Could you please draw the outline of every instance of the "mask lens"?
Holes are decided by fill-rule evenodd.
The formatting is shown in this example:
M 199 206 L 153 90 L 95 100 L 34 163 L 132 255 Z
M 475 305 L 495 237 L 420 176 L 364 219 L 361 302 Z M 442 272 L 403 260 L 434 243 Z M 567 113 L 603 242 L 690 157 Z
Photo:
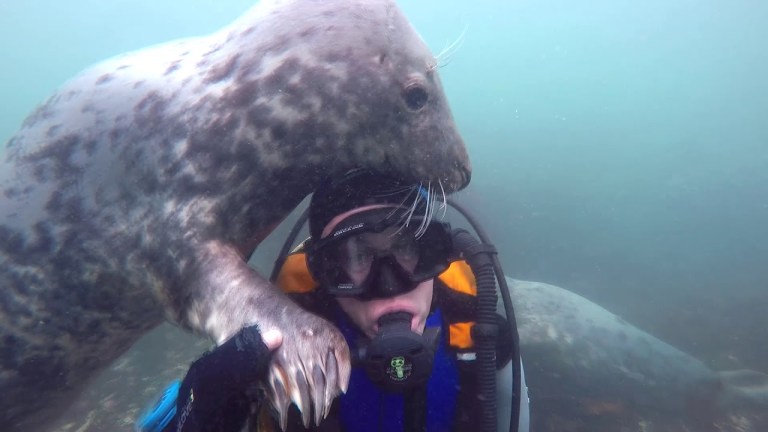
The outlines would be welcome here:
M 338 259 L 337 265 L 346 273 L 353 282 L 360 283 L 370 272 L 373 261 L 375 258 L 375 251 L 359 239 L 359 236 L 354 236 L 344 240 L 338 247 L 336 255 Z
M 421 282 L 438 275 L 449 266 L 453 248 L 448 225 L 433 221 L 417 239 L 415 231 L 420 224 L 418 220 L 410 220 L 412 226 L 403 226 L 403 220 L 389 208 L 352 215 L 337 226 L 332 234 L 319 240 L 308 249 L 308 263 L 314 277 L 329 294 L 339 296 L 358 296 L 362 298 L 385 298 L 409 291 Z
M 362 284 L 370 274 L 375 260 L 389 256 L 409 275 L 413 274 L 419 262 L 419 249 L 413 231 L 406 229 L 399 229 L 395 227 L 390 227 L 381 232 L 366 232 L 351 236 L 340 242 L 335 252 L 338 259 L 338 264 L 355 284 Z

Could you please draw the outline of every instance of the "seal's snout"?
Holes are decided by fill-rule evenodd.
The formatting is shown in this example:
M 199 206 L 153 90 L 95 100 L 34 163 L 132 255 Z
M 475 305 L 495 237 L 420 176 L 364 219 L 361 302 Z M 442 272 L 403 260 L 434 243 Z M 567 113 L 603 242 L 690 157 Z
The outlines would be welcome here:
M 441 183 L 446 193 L 453 193 L 461 190 L 467 187 L 471 180 L 471 170 L 468 164 L 456 163 L 452 168 L 450 173 L 447 173 L 442 179 Z
M 457 166 L 457 170 L 458 170 L 460 178 L 459 184 L 456 190 L 461 190 L 468 186 L 471 180 L 471 170 L 467 164 Z
M 467 187 L 471 180 L 472 173 L 471 164 L 466 149 L 463 145 L 463 140 L 457 140 L 461 145 L 459 149 L 447 160 L 445 160 L 442 166 L 443 172 L 437 171 L 437 175 L 442 179 L 442 185 L 445 189 L 445 193 L 451 193 L 459 191 Z

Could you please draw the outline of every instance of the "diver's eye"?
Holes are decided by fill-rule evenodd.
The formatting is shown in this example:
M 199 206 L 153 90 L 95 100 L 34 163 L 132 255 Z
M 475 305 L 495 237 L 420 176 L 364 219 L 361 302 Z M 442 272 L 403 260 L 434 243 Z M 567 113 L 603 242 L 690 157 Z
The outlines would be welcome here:
M 423 108 L 426 104 L 428 100 L 428 94 L 425 88 L 418 84 L 414 84 L 407 87 L 404 92 L 404 98 L 406 106 L 413 111 L 417 111 Z

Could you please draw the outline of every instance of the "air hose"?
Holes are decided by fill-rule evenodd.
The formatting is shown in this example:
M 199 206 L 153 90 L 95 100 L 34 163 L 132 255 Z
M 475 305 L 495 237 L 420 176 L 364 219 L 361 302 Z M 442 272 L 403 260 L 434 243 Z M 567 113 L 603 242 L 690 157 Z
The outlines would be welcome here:
M 465 230 L 459 229 L 453 232 L 454 247 L 468 263 L 476 279 L 477 293 L 477 315 L 476 322 L 471 331 L 477 357 L 477 409 L 480 414 L 480 430 L 486 432 L 496 431 L 497 427 L 496 374 L 496 349 L 499 330 L 496 317 L 496 306 L 497 300 L 495 275 L 491 258 L 496 252 L 492 245 L 481 244 Z
M 512 340 L 512 350 L 511 354 L 512 368 L 512 387 L 513 391 L 511 405 L 509 432 L 518 432 L 519 428 L 520 412 L 522 392 L 522 371 L 519 338 L 514 310 L 508 286 L 496 252 L 485 232 L 466 209 L 449 198 L 446 202 L 462 215 L 469 223 L 477 234 L 482 244 L 487 245 L 493 252 L 485 255 L 491 259 L 502 300 L 507 317 L 508 330 Z M 480 279 L 477 277 L 478 297 L 480 296 Z

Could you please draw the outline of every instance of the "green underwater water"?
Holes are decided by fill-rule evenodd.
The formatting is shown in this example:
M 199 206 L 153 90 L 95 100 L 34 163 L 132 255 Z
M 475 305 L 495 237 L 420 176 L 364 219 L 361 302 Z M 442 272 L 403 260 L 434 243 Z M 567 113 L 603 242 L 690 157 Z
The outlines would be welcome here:
M 459 1 L 410 0 L 399 3 L 434 52 L 461 40 L 440 72 L 455 118 L 466 141 L 474 167 L 472 184 L 458 198 L 471 205 L 497 243 L 507 273 L 513 277 L 554 283 L 581 294 L 718 369 L 749 368 L 768 372 L 768 348 L 765 343 L 768 314 L 768 72 L 768 2 L 754 0 L 608 1 Z M 226 24 L 253 4 L 248 0 L 110 1 L 0 0 L 0 142 L 10 137 L 31 110 L 76 72 L 101 59 L 175 38 L 205 34 Z M 278 242 L 272 238 L 256 261 L 265 267 Z

